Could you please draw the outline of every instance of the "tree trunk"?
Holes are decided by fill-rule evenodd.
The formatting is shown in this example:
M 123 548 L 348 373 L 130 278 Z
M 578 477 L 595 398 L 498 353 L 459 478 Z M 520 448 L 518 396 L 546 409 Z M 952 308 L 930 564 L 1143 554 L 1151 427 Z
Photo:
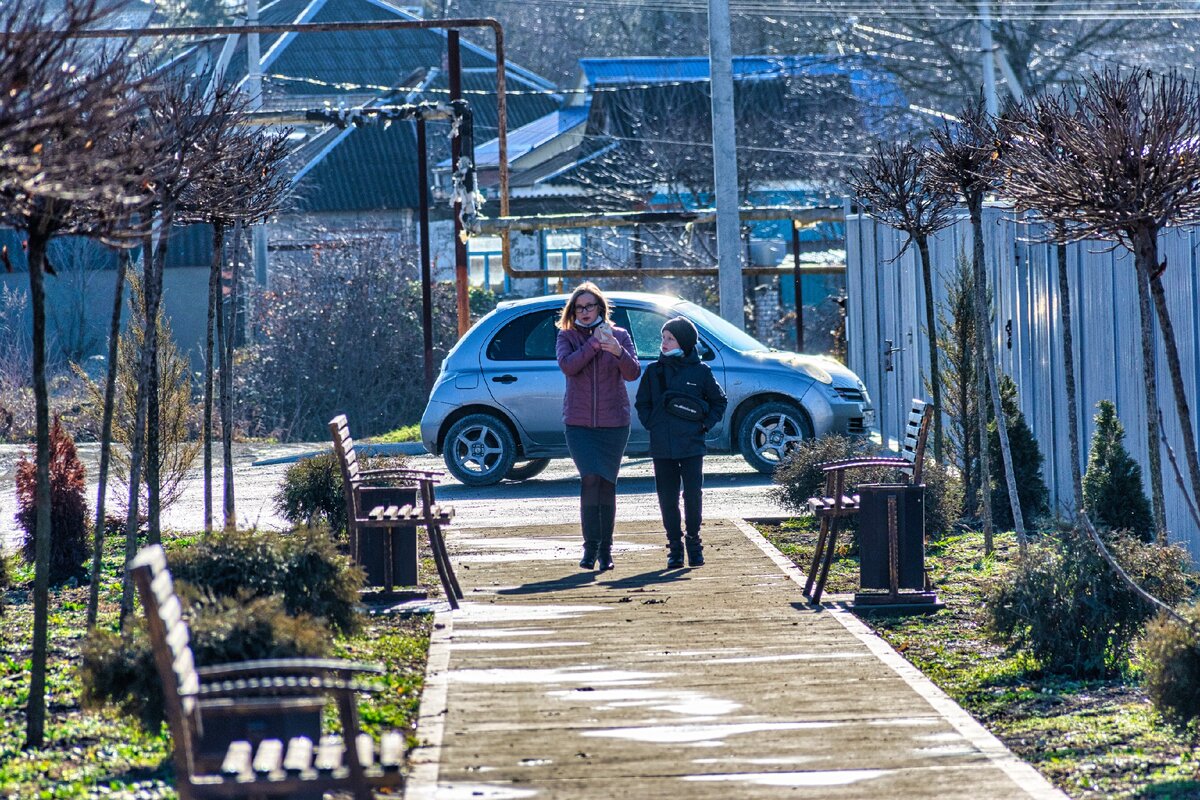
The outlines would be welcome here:
M 34 616 L 30 683 L 27 710 L 26 748 L 40 748 L 44 742 L 46 708 L 45 698 L 48 640 L 48 594 L 51 540 L 51 492 L 49 471 L 50 445 L 48 389 L 46 375 L 45 332 L 46 324 L 44 282 L 44 257 L 49 236 L 32 228 L 28 232 L 28 263 L 32 310 L 32 364 L 36 427 L 36 483 L 35 572 L 33 596 Z
M 161 443 L 160 406 L 161 401 L 157 335 L 157 319 L 155 319 L 155 342 L 150 352 L 150 365 L 148 369 L 145 467 L 147 492 L 148 544 L 161 544 L 160 510 L 161 502 Z M 156 269 L 156 273 L 161 281 L 161 273 Z M 157 291 L 161 292 L 161 285 Z
M 983 367 L 986 356 L 984 345 L 990 325 L 984 285 L 980 278 L 983 267 L 983 252 L 981 212 L 982 198 L 972 200 L 968 198 L 969 213 L 974 233 L 974 242 L 972 263 L 973 303 L 975 323 L 975 340 L 977 408 L 979 443 L 979 489 L 980 507 L 983 520 L 985 554 L 993 553 L 994 546 L 994 534 L 991 507 L 990 465 L 990 447 L 987 434 L 986 398 L 987 394 L 987 373 Z
M 87 627 L 90 631 L 96 625 L 105 531 L 107 481 L 112 444 L 112 432 L 118 364 L 118 352 L 123 291 L 130 256 L 127 250 L 122 249 L 118 253 L 117 274 L 110 328 L 108 355 L 108 370 L 106 378 L 100 449 L 93 557 L 87 614 Z
M 156 273 L 157 260 L 154 256 L 151 237 L 147 236 L 143 248 L 144 338 L 138 366 L 137 395 L 133 436 L 130 447 L 129 498 L 126 528 L 126 558 L 120 618 L 122 627 L 133 610 L 133 588 L 128 566 L 136 556 L 138 547 L 138 517 L 142 464 L 145 448 L 150 368 L 153 361 L 151 355 L 157 344 L 157 328 L 156 324 L 159 302 L 157 289 L 161 284 Z M 162 237 L 169 230 L 171 214 L 165 206 L 160 213 L 159 230 Z
M 1167 536 L 1158 411 L 1156 357 L 1152 321 L 1151 296 L 1149 271 L 1157 268 L 1156 243 L 1153 236 L 1140 233 L 1134 237 L 1134 252 L 1142 341 L 1143 379 L 1146 385 L 1145 399 L 1146 432 L 1150 471 L 1151 497 L 1157 540 L 1160 544 L 1167 544 Z
M 224 240 L 224 224 L 218 222 L 213 224 L 213 255 L 210 269 L 207 322 L 206 326 L 204 406 L 203 414 L 204 502 L 204 532 L 209 534 L 212 530 L 213 487 L 212 482 L 212 448 L 214 357 L 214 328 L 220 294 L 220 281 Z
M 1081 479 L 1081 460 L 1078 419 L 1078 406 L 1073 348 L 1073 336 L 1067 264 L 1067 245 L 1059 244 L 1056 249 L 1059 290 L 1060 312 L 1063 329 L 1064 367 L 1068 413 L 1068 425 L 1072 483 L 1074 496 L 1071 518 L 1082 509 L 1083 497 Z
M 233 251 L 230 263 L 230 285 L 229 300 L 226 306 L 226 322 L 220 344 L 222 356 L 220 368 L 223 462 L 224 472 L 223 493 L 224 527 L 227 532 L 236 528 L 235 500 L 233 474 L 232 441 L 233 418 L 232 381 L 232 366 L 237 316 L 239 252 L 243 228 L 239 223 L 235 228 Z
M 1182 373 L 1181 362 L 1173 325 L 1160 275 L 1150 280 L 1150 288 L 1164 345 L 1183 445 L 1183 449 L 1191 483 L 1192 503 L 1200 502 L 1200 463 L 1187 393 Z M 1160 270 L 1157 260 L 1156 235 L 1149 235 L 1149 242 L 1154 248 L 1154 259 L 1145 263 L 1153 273 Z
M 987 277 L 984 265 L 984 250 L 982 224 L 982 199 L 975 202 L 978 212 L 972 210 L 972 222 L 974 230 L 974 251 L 973 266 L 975 274 L 975 296 L 980 319 L 980 326 L 977 333 L 982 341 L 983 360 L 981 365 L 986 371 L 993 410 L 998 432 L 1001 459 L 1004 471 L 1011 511 L 1021 553 L 1024 554 L 1027 544 L 1026 532 L 1018 495 L 1006 420 L 1000 396 L 994 343 L 991 332 Z M 981 480 L 990 481 L 990 473 L 983 469 Z M 981 435 L 987 437 L 986 425 Z
M 933 448 L 935 461 L 942 464 L 942 450 L 944 438 L 943 425 L 942 387 L 939 366 L 937 336 L 931 266 L 927 237 L 921 234 L 916 240 L 921 261 L 922 278 L 925 297 L 925 311 L 929 362 L 930 366 L 930 383 L 935 411 L 933 416 L 934 434 Z

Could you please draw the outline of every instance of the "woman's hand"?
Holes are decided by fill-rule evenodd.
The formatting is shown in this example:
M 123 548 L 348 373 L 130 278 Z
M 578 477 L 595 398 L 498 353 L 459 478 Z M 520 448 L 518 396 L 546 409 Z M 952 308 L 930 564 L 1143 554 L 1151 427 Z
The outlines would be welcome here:
M 619 357 L 625 352 L 619 343 L 614 340 L 609 342 L 600 343 L 600 348 L 607 352 Z

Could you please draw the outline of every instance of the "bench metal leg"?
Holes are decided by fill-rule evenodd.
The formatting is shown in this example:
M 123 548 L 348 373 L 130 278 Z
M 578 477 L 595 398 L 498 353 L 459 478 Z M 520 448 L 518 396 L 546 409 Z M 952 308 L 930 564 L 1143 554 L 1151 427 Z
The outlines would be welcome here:
M 834 555 L 837 535 L 841 518 L 834 517 L 830 524 L 828 541 L 825 548 L 824 559 L 816 585 L 811 598 L 812 603 L 819 605 Z
M 807 574 L 805 586 L 803 592 L 804 596 L 811 597 L 815 581 L 816 576 L 820 567 L 825 546 L 829 530 L 829 524 L 830 518 L 826 516 L 821 519 L 820 531 L 811 566 Z
M 430 523 L 427 527 L 429 544 L 444 592 L 452 609 L 457 609 L 459 605 L 458 600 L 462 595 L 455 590 L 456 582 L 452 577 L 452 573 L 447 556 L 442 546 L 440 534 L 438 527 L 435 523 Z
M 435 526 L 437 541 L 437 547 L 441 554 L 441 557 L 444 564 L 455 595 L 458 599 L 463 599 L 464 595 L 458 581 L 451 562 L 445 542 L 445 536 L 440 525 Z

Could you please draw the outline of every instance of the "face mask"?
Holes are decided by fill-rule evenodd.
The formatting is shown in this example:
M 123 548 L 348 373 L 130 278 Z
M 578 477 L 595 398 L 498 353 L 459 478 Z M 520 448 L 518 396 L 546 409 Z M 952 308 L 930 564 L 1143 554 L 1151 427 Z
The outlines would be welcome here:
M 584 328 L 589 329 L 593 328 L 600 324 L 604 321 L 602 317 L 597 316 L 591 323 L 583 323 L 576 320 L 576 324 L 580 327 Z
M 683 350 L 680 348 L 675 348 L 668 351 L 663 351 L 662 355 L 666 357 L 681 356 L 683 355 Z

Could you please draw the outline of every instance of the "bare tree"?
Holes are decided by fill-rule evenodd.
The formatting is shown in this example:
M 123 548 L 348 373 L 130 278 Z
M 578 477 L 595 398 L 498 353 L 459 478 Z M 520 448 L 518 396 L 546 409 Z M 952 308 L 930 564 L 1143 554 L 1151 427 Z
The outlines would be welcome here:
M 1162 332 L 1193 497 L 1200 497 L 1200 463 L 1176 338 L 1162 279 L 1167 266 L 1158 256 L 1158 236 L 1164 227 L 1200 220 L 1200 83 L 1174 74 L 1162 75 L 1106 70 L 1016 113 L 1006 165 L 1009 173 L 1005 191 L 1020 206 L 1066 222 L 1058 231 L 1061 240 L 1100 238 L 1115 242 L 1132 253 L 1139 287 L 1151 297 Z M 1147 380 L 1147 427 L 1154 495 L 1162 494 L 1154 368 L 1154 345 L 1148 309 L 1143 311 L 1142 327 L 1144 374 Z M 1160 540 L 1165 540 L 1165 520 L 1160 517 L 1161 497 L 1153 497 Z
M 277 212 L 285 199 L 290 182 L 283 169 L 288 154 L 287 139 L 289 130 L 267 132 L 250 124 L 244 106 L 235 108 L 210 130 L 202 146 L 209 154 L 209 169 L 195 181 L 181 202 L 181 220 L 207 223 L 212 226 L 212 259 L 210 269 L 205 355 L 204 426 L 204 523 L 206 532 L 212 531 L 212 440 L 214 324 L 220 312 L 222 335 L 227 327 L 231 330 L 236 308 L 226 303 L 220 290 L 227 230 L 234 226 L 256 224 Z M 236 522 L 232 461 L 233 400 L 232 393 L 232 337 L 223 336 L 220 343 L 221 409 L 224 468 L 224 526 L 229 530 Z
M 998 77 L 1006 83 L 1017 82 L 1020 91 L 1030 94 L 1063 84 L 1108 58 L 1144 59 L 1145 43 L 1170 38 L 1178 24 L 1139 5 L 1137 12 L 1125 12 L 1101 0 L 1080 0 L 1066 9 L 1053 0 L 1019 4 L 994 3 L 995 14 L 989 25 L 996 53 L 1010 70 L 997 67 Z M 929 4 L 913 0 L 890 2 L 883 16 L 869 20 L 854 18 L 840 22 L 836 39 L 848 51 L 885 65 L 915 101 L 951 108 L 977 93 L 981 82 L 980 27 L 982 23 L 978 0 L 946 0 L 931 14 Z
M 911 142 L 878 145 L 866 163 L 852 172 L 848 182 L 870 216 L 905 233 L 907 237 L 903 247 L 893 260 L 898 260 L 915 242 L 920 258 L 923 288 L 930 374 L 929 382 L 936 411 L 934 417 L 934 458 L 942 463 L 943 423 L 942 383 L 939 370 L 938 347 L 931 267 L 928 240 L 931 235 L 951 224 L 954 218 L 955 197 L 945 192 L 929 180 L 926 165 L 927 156 Z
M 214 155 L 203 146 L 211 134 L 242 102 L 231 87 L 220 87 L 210 96 L 205 96 L 186 74 L 165 73 L 156 75 L 154 84 L 143 92 L 145 107 L 141 129 L 149 141 L 157 144 L 150 182 L 153 188 L 156 234 L 143 250 L 145 306 L 145 334 L 140 362 L 134 433 L 130 456 L 126 551 L 127 563 L 136 556 L 140 481 L 144 455 L 147 469 L 148 499 L 147 505 L 148 537 L 153 542 L 159 541 L 159 494 L 156 477 L 158 436 L 157 420 L 157 321 L 161 300 L 163 275 L 171 232 L 183 201 L 195 181 L 211 169 Z M 133 586 L 126 573 L 122 596 L 122 621 L 127 618 L 133 607 Z
M 46 380 L 45 304 L 44 275 L 55 274 L 45 255 L 51 237 L 97 224 L 97 211 L 110 201 L 119 201 L 124 192 L 124 165 L 100 155 L 94 143 L 119 122 L 129 90 L 121 57 L 95 59 L 72 36 L 101 19 L 108 10 L 95 0 L 67 0 L 57 13 L 46 15 L 40 3 L 16 2 L 0 13 L 7 34 L 0 38 L 0 186 L 0 207 L 6 222 L 25 231 L 33 317 L 32 360 L 37 435 L 34 612 L 33 648 L 27 718 L 26 745 L 37 748 L 44 740 L 50 539 L 49 404 Z
M 1022 552 L 1027 544 L 1013 467 L 1005 414 L 1001 401 L 990 316 L 989 290 L 984 260 L 982 213 L 984 196 L 996 179 L 997 134 L 992 119 L 987 115 L 981 99 L 966 106 L 957 121 L 946 121 L 932 132 L 935 147 L 930 150 L 929 168 L 934 182 L 961 195 L 965 201 L 973 229 L 973 270 L 976 322 L 977 326 L 976 355 L 980 367 L 977 371 L 977 386 L 980 397 L 980 470 L 985 532 L 985 548 L 991 549 L 992 521 L 989 479 L 990 471 L 985 397 L 989 395 L 999 436 L 1001 455 L 1014 524 Z

